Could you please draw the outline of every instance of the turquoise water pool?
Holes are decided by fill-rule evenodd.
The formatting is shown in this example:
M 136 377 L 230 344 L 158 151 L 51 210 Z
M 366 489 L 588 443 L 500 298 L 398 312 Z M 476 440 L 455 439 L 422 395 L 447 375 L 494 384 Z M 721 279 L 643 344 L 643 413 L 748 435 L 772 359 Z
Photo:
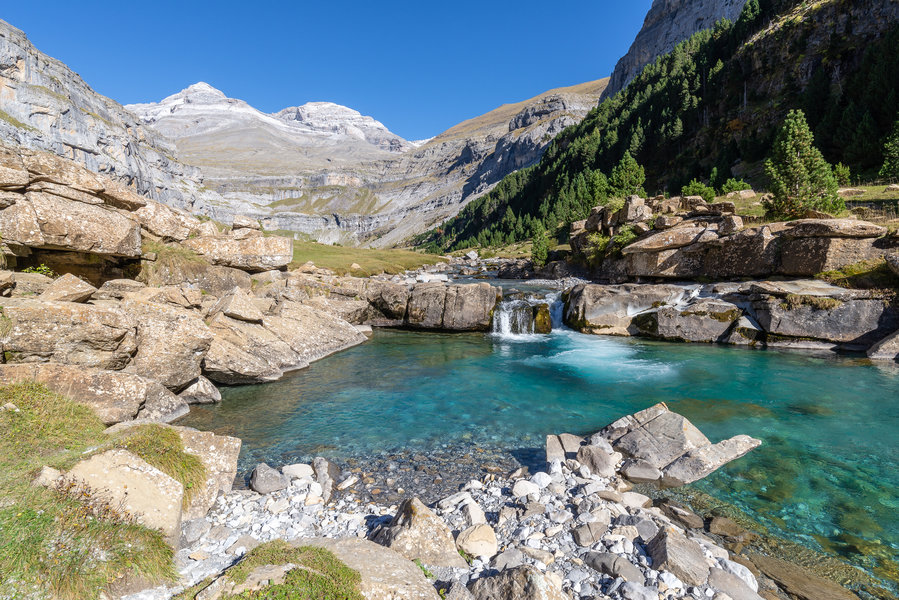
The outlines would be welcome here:
M 225 389 L 221 405 L 194 408 L 182 423 L 229 433 L 243 438 L 242 467 L 246 469 L 265 459 L 275 464 L 322 455 L 338 458 L 357 457 L 408 448 L 424 452 L 463 441 L 513 450 L 542 447 L 546 433 L 591 433 L 615 419 L 661 401 L 689 418 L 714 441 L 742 432 L 764 440 L 763 446 L 695 485 L 703 491 L 737 506 L 776 533 L 814 548 L 824 548 L 864 567 L 885 567 L 899 558 L 899 367 L 873 365 L 864 360 L 714 346 L 663 343 L 582 335 L 566 329 L 544 336 L 508 336 L 377 331 L 368 343 L 335 355 L 271 384 Z

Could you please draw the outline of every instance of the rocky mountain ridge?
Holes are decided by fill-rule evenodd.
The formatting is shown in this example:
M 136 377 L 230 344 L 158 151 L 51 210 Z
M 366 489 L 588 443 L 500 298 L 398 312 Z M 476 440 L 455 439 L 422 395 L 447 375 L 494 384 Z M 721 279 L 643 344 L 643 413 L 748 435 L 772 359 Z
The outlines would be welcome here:
M 669 52 L 679 43 L 699 31 L 711 27 L 721 18 L 736 20 L 747 0 L 654 0 L 641 29 L 628 51 L 618 62 L 611 76 L 609 85 L 603 93 L 603 99 L 611 97 L 626 86 L 645 66 L 660 56 Z

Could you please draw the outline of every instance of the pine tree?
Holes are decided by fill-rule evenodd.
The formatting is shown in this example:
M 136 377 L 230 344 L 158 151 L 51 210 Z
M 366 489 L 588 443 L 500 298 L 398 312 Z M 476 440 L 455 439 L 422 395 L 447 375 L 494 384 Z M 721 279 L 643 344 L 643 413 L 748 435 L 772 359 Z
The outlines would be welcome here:
M 838 186 L 831 167 L 814 144 L 814 137 L 801 110 L 792 110 L 776 136 L 771 156 L 765 162 L 766 173 L 771 182 L 771 190 L 773 197 L 765 202 L 766 211 L 776 218 L 801 218 L 807 210 L 813 210 L 836 213 L 846 209 L 843 201 L 837 194 Z
M 884 161 L 879 173 L 880 177 L 885 178 L 899 178 L 899 119 L 894 124 L 891 132 L 884 142 L 883 153 Z
M 645 181 L 645 172 L 643 167 L 637 163 L 637 162 L 629 152 L 625 152 L 620 162 L 612 171 L 609 179 L 610 191 L 612 195 L 623 197 L 634 195 L 645 196 L 646 194 L 642 187 Z
M 542 224 L 538 222 L 538 224 L 535 228 L 532 249 L 532 260 L 535 266 L 541 267 L 545 265 L 548 257 L 549 245 L 545 230 Z

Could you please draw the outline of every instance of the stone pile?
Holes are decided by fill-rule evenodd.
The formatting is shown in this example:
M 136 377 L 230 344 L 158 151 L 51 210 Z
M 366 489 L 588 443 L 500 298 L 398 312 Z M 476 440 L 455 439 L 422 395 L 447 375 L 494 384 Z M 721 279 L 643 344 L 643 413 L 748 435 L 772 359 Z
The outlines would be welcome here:
M 773 588 L 773 582 L 757 576 L 704 532 L 704 519 L 673 503 L 654 504 L 648 497 L 634 492 L 620 473 L 627 470 L 629 459 L 605 441 L 625 431 L 615 442 L 616 448 L 633 447 L 626 437 L 639 430 L 646 435 L 637 440 L 641 450 L 649 453 L 663 438 L 670 455 L 682 457 L 699 448 L 709 449 L 708 441 L 697 431 L 668 439 L 671 428 L 695 429 L 689 422 L 660 405 L 619 420 L 588 439 L 566 434 L 547 438 L 547 470 L 528 475 L 524 468 L 506 478 L 470 481 L 460 491 L 427 506 L 411 495 L 398 506 L 383 506 L 358 500 L 364 484 L 352 475 L 330 473 L 336 492 L 329 502 L 324 501 L 322 475 L 329 469 L 314 469 L 312 465 L 289 465 L 280 471 L 257 466 L 258 482 L 265 478 L 269 493 L 237 491 L 221 496 L 206 518 L 184 523 L 178 561 L 184 587 L 209 577 L 214 581 L 229 564 L 260 543 L 281 538 L 300 546 L 324 538 L 368 538 L 392 550 L 381 555 L 390 562 L 397 555 L 421 563 L 432 582 L 432 595 L 409 596 L 427 598 L 441 597 L 482 600 L 543 599 L 572 600 L 606 598 L 615 600 L 701 598 L 759 599 L 759 590 Z M 747 540 L 749 534 L 725 519 L 716 527 L 735 539 Z M 178 588 L 157 588 L 135 597 L 143 600 L 169 598 Z M 650 422 L 668 419 L 665 427 L 652 428 Z

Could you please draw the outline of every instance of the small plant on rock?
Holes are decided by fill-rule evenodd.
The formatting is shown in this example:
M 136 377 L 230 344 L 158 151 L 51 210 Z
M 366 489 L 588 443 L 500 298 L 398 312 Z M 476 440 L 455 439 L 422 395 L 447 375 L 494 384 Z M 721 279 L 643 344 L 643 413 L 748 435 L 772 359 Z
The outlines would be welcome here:
M 710 186 L 703 184 L 700 180 L 694 179 L 681 189 L 681 196 L 701 196 L 705 202 L 710 203 L 714 202 L 715 196 L 715 190 Z
M 39 274 L 54 279 L 58 276 L 52 269 L 42 262 L 40 265 L 28 267 L 22 270 L 25 273 Z

